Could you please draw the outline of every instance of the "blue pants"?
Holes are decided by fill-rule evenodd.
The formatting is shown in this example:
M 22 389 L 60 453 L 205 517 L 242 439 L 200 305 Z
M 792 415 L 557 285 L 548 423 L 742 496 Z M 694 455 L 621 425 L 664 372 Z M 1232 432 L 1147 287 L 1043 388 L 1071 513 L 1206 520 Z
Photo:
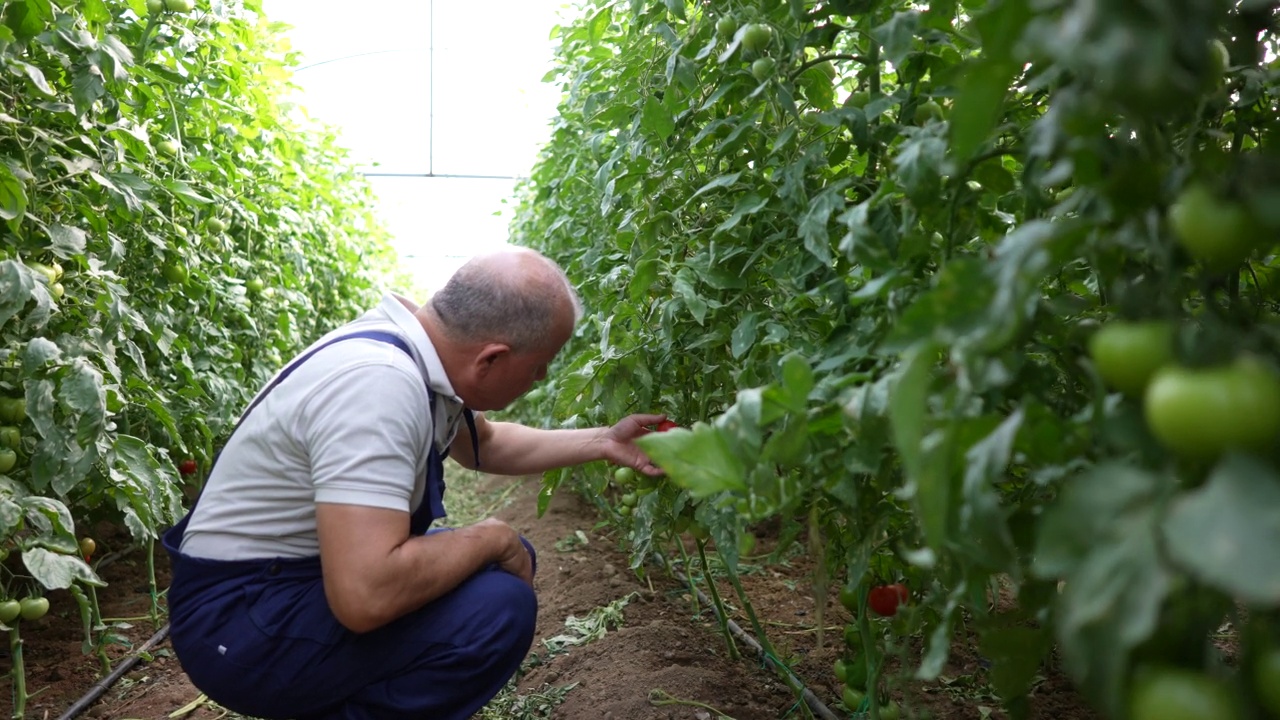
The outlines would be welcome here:
M 194 685 L 218 703 L 235 712 L 266 718 L 296 718 L 300 720 L 371 720 L 414 719 L 465 720 L 497 694 L 518 668 L 533 639 L 537 605 L 534 590 L 517 577 L 492 567 L 476 573 L 449 594 L 377 630 L 363 634 L 351 633 L 335 619 L 325 598 L 318 559 L 229 562 L 193 558 L 174 551 L 178 541 L 166 536 L 165 543 L 173 559 L 173 580 L 169 597 L 172 642 L 177 656 Z

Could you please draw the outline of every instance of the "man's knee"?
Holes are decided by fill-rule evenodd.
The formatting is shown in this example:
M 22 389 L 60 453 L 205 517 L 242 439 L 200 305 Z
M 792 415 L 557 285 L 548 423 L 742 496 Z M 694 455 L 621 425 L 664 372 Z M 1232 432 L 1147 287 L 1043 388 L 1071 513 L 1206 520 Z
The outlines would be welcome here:
M 537 612 L 537 599 L 533 588 L 515 576 L 505 572 L 495 570 L 482 573 L 473 579 L 479 586 L 475 591 L 484 607 L 483 613 L 487 620 L 484 624 L 490 635 L 489 640 L 493 648 L 505 647 L 523 657 L 531 644 L 535 629 Z

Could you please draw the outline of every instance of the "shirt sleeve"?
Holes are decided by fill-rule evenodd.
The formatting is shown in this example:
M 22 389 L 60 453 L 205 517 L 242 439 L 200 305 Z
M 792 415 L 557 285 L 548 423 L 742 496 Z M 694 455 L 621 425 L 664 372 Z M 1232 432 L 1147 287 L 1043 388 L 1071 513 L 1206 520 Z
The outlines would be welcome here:
M 420 457 L 432 431 L 428 395 L 422 378 L 416 371 L 398 365 L 389 359 L 356 362 L 335 372 L 317 387 L 301 412 L 299 430 L 310 459 L 316 502 L 348 504 L 410 511 Z

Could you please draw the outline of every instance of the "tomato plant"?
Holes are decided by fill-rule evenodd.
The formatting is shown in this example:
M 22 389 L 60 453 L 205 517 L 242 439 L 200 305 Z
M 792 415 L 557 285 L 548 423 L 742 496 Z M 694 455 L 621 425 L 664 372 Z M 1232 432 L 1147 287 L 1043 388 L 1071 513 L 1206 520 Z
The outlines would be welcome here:
M 1280 607 L 1274 554 L 1280 480 L 1273 371 L 1280 366 L 1279 217 L 1273 144 L 1280 127 L 1279 43 L 1269 7 L 1184 0 L 1049 3 L 864 0 L 817 3 L 735 2 L 732 40 L 721 8 L 588 1 L 585 18 L 560 33 L 556 76 L 563 92 L 556 128 L 522 190 L 511 237 L 560 261 L 592 310 L 551 370 L 546 391 L 512 410 L 532 422 L 603 423 L 636 409 L 699 419 L 678 432 L 654 432 L 637 441 L 667 476 L 618 527 L 639 561 L 681 531 L 700 534 L 732 580 L 745 536 L 765 520 L 791 529 L 771 551 L 808 553 L 815 587 L 835 593 L 854 616 L 845 661 L 870 663 L 869 686 L 896 629 L 927 621 L 926 643 L 905 676 L 935 680 L 959 627 L 977 627 L 997 695 L 1016 709 L 1033 687 L 1022 667 L 1038 667 L 1052 650 L 1085 697 L 1110 718 L 1129 713 L 1129 678 L 1163 636 L 1216 664 L 1207 635 L 1237 607 Z M 903 578 L 913 610 L 860 631 L 877 613 L 858 611 L 882 578 Z M 598 488 L 600 468 L 548 473 L 540 507 L 557 487 Z M 979 589 L 1011 581 L 1018 607 L 992 606 Z M 1208 599 L 1188 618 L 1179 600 L 1189 584 Z M 1258 698 L 1227 688 L 1255 716 Z

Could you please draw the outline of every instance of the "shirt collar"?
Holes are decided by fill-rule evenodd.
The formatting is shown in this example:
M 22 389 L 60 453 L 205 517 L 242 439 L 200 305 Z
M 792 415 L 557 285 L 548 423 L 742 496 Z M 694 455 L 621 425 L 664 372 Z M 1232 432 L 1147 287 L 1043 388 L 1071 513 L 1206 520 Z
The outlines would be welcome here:
M 419 320 L 402 302 L 412 302 L 394 293 L 387 293 L 382 300 L 381 308 L 395 325 L 401 329 L 414 346 L 418 363 L 428 380 L 430 386 L 436 393 L 462 405 L 461 399 L 457 397 L 437 352 Z

